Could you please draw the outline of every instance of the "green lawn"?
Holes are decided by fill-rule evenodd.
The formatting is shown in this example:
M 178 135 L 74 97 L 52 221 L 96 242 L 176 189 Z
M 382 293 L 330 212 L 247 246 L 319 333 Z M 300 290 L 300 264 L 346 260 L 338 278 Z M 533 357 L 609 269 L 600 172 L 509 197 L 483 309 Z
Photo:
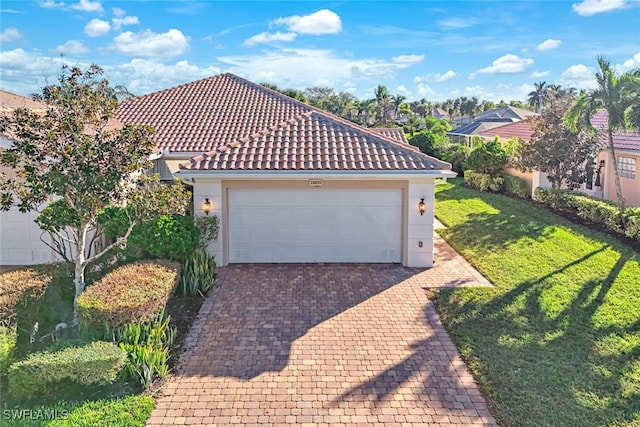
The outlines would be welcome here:
M 444 324 L 473 373 L 501 426 L 640 426 L 640 254 L 607 236 L 573 224 L 529 202 L 516 200 L 500 195 L 478 192 L 465 188 L 459 178 L 437 187 L 436 216 L 449 228 L 438 232 L 460 253 L 494 284 L 494 288 L 473 288 L 444 290 L 438 293 L 435 302 Z

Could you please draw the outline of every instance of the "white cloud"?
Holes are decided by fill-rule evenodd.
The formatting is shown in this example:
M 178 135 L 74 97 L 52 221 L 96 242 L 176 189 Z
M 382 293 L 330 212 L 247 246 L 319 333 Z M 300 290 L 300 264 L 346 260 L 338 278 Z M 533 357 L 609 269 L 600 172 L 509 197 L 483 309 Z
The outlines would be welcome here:
M 112 84 L 122 84 L 131 92 L 137 95 L 141 95 L 155 91 L 211 76 L 221 73 L 223 70 L 217 67 L 212 66 L 208 67 L 201 67 L 191 64 L 187 61 L 179 61 L 174 64 L 167 64 L 152 60 L 134 58 L 128 63 L 104 67 L 105 75 Z
M 400 85 L 395 89 L 395 93 L 398 93 L 406 96 L 410 93 L 408 89 L 404 85 Z
M 516 55 L 511 54 L 507 54 L 493 61 L 491 66 L 477 70 L 476 73 L 485 74 L 517 74 L 525 71 L 534 63 L 533 59 L 527 58 L 522 58 Z
M 93 37 L 98 37 L 106 34 L 111 30 L 110 22 L 95 18 L 88 22 L 85 26 L 84 31 L 88 36 Z
M 54 50 L 55 51 L 62 54 L 69 55 L 81 54 L 89 52 L 89 50 L 81 41 L 75 40 L 69 40 L 65 44 L 57 46 Z
M 395 63 L 391 61 L 374 58 L 357 59 L 337 56 L 333 50 L 305 49 L 297 49 L 291 48 L 263 52 L 259 54 L 228 56 L 221 56 L 216 59 L 226 65 L 230 71 L 256 82 L 264 81 L 283 87 L 302 89 L 313 86 L 318 82 L 326 82 L 324 86 L 339 87 L 346 82 L 356 81 L 361 78 L 372 78 L 378 80 L 396 78 L 400 70 L 407 68 L 411 64 Z
M 431 82 L 443 82 L 449 80 L 457 75 L 453 70 L 449 70 L 445 73 L 437 73 L 429 74 L 422 76 L 418 76 L 413 79 L 416 83 L 424 81 Z
M 410 64 L 414 64 L 420 62 L 424 59 L 424 55 L 417 55 L 413 54 L 415 55 L 401 55 L 393 57 L 392 56 L 392 61 L 397 63 Z
M 532 72 L 531 77 L 534 78 L 540 78 L 547 77 L 550 73 L 549 69 L 544 71 L 536 71 Z
M 121 17 L 126 15 L 126 13 L 123 9 L 115 7 L 111 9 L 113 10 L 112 11 L 113 15 L 117 17 Z
M 579 3 L 574 3 L 572 6 L 573 11 L 582 16 L 590 16 L 596 14 L 615 10 L 625 8 L 626 4 L 625 0 L 585 0 Z
M 87 12 L 103 12 L 103 7 L 99 1 L 81 0 L 79 1 L 81 2 L 71 5 L 71 9 Z
M 591 89 L 596 87 L 595 75 L 593 67 L 588 67 L 582 64 L 577 64 L 569 67 L 560 75 L 559 83 L 565 86 L 574 87 L 578 89 Z
M 624 64 L 616 65 L 614 68 L 616 72 L 620 73 L 624 73 L 632 69 L 639 68 L 640 68 L 640 52 L 636 54 L 631 58 L 623 63 Z
M 253 36 L 249 38 L 244 41 L 243 45 L 248 46 L 252 46 L 256 44 L 263 43 L 285 42 L 289 42 L 295 40 L 297 36 L 297 34 L 293 32 L 289 32 L 283 33 L 278 32 L 274 33 L 263 32 Z
M 23 36 L 19 30 L 15 28 L 5 28 L 0 35 L 0 42 L 6 42 L 18 40 L 23 38 Z
M 59 2 L 57 3 L 53 0 L 43 0 L 39 2 L 39 5 L 43 8 L 61 8 L 65 6 L 64 2 Z
M 148 29 L 138 33 L 128 32 L 124 32 L 115 37 L 110 48 L 122 54 L 130 56 L 151 57 L 163 57 L 167 58 L 181 55 L 188 51 L 189 47 L 189 41 L 180 30 L 172 29 L 165 33 L 157 34 Z
M 21 49 L 15 49 L 7 51 L 0 51 L 0 69 L 2 69 L 2 79 L 1 83 L 3 88 L 12 92 L 24 95 L 28 95 L 40 91 L 42 87 L 46 84 L 45 77 L 56 77 L 59 73 L 62 60 L 59 56 L 50 57 L 46 57 L 39 55 L 34 55 Z
M 427 84 L 421 83 L 420 82 L 417 86 L 417 92 L 419 97 L 432 97 L 436 94 L 434 90 Z
M 123 25 L 124 26 L 138 24 L 139 20 L 137 16 L 118 16 L 120 17 L 116 17 L 112 18 L 113 28 L 117 31 L 119 31 Z
M 554 49 L 560 46 L 561 42 L 561 40 L 552 39 L 548 39 L 538 45 L 536 49 L 540 51 L 545 51 Z
M 439 21 L 438 23 L 442 28 L 447 29 L 461 29 L 470 27 L 477 24 L 479 20 L 475 18 L 451 17 L 453 18 L 447 18 Z
M 281 17 L 273 21 L 272 24 L 279 25 L 283 25 L 287 26 L 288 30 L 301 34 L 312 34 L 316 35 L 323 34 L 335 34 L 341 31 L 342 26 L 340 17 L 334 12 L 326 9 L 321 10 L 304 16 L 297 15 L 286 17 Z

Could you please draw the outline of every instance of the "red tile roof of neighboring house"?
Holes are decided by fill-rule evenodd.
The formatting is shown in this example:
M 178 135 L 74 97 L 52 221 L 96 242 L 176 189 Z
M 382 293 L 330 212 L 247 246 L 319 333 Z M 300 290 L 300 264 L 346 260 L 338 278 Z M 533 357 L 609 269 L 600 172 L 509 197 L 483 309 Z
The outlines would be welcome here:
M 398 142 L 409 144 L 407 139 L 403 128 L 370 128 L 370 130 L 380 134 Z
M 448 164 L 423 154 L 407 144 L 394 143 L 373 131 L 350 125 L 340 118 L 316 111 L 309 111 L 286 121 L 277 126 L 242 140 L 222 146 L 208 153 L 196 157 L 181 165 L 182 169 L 199 170 L 245 170 L 249 171 L 266 170 L 320 170 L 329 171 L 352 170 L 431 170 L 450 169 Z
M 614 147 L 621 150 L 640 151 L 640 132 L 633 132 L 617 131 L 613 133 L 613 139 Z M 606 110 L 601 110 L 591 118 L 591 123 L 601 134 L 602 139 L 606 141 L 607 139 L 607 129 L 608 115 Z
M 524 140 L 530 140 L 533 133 L 530 123 L 525 121 L 506 124 L 487 130 L 481 131 L 476 135 L 487 138 L 493 138 L 498 135 L 502 139 L 509 139 L 514 137 L 518 137 Z
M 445 110 L 441 108 L 435 108 L 433 112 L 434 117 L 439 118 L 449 117 L 449 113 Z
M 119 109 L 117 117 L 124 123 L 131 122 L 153 126 L 156 130 L 155 139 L 161 151 L 193 153 L 197 152 L 206 153 L 182 164 L 182 168 L 194 170 L 210 169 L 217 170 L 450 170 L 449 164 L 428 156 L 398 138 L 397 131 L 368 129 L 264 87 L 231 74 L 223 74 L 125 101 Z

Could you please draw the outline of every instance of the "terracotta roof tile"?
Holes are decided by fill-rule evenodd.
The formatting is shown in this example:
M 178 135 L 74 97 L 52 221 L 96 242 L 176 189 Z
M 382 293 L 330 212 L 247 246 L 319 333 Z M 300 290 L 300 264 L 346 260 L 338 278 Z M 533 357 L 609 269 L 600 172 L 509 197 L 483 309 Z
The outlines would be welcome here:
M 321 170 L 328 171 L 351 170 L 434 170 L 449 169 L 449 164 L 423 154 L 408 144 L 390 142 L 376 132 L 357 127 L 345 126 L 340 119 L 311 110 L 264 132 L 249 137 L 244 140 L 225 145 L 182 164 L 180 168 L 192 170 L 240 170 L 249 171 L 272 170 Z
M 206 152 L 181 166 L 193 170 L 209 169 L 214 170 L 449 170 L 451 165 L 428 156 L 408 144 L 398 130 L 380 130 L 368 129 L 231 74 L 223 74 L 125 101 L 118 112 L 119 121 L 151 125 L 156 129 L 155 139 L 161 151 L 195 153 Z
M 613 141 L 615 149 L 634 151 L 640 151 L 640 132 L 630 132 L 618 131 L 613 133 Z M 591 118 L 591 123 L 601 134 L 601 139 L 606 140 L 608 116 L 606 110 L 601 110 Z
M 527 120 L 518 122 L 506 124 L 482 131 L 476 135 L 487 138 L 493 138 L 498 135 L 502 139 L 509 139 L 514 137 L 518 137 L 524 140 L 530 140 L 533 133 L 530 123 Z
M 397 128 L 371 128 L 371 130 L 382 135 L 394 140 L 394 141 L 409 144 L 407 139 L 403 128 L 395 127 Z

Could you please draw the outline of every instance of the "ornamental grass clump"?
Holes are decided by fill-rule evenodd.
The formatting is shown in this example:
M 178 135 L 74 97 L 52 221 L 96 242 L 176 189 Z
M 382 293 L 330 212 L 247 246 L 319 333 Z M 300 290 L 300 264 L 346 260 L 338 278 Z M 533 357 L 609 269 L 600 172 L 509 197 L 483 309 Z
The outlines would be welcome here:
M 198 295 L 203 296 L 213 286 L 216 276 L 216 267 L 215 258 L 206 254 L 202 249 L 198 249 L 189 257 L 183 262 L 181 270 L 181 275 L 178 288 L 184 296 L 193 296 Z
M 77 300 L 81 328 L 86 332 L 95 332 L 111 340 L 114 330 L 128 323 L 151 321 L 163 310 L 175 288 L 180 275 L 180 266 L 176 263 L 161 261 L 153 261 L 130 264 L 117 268 L 89 287 Z

